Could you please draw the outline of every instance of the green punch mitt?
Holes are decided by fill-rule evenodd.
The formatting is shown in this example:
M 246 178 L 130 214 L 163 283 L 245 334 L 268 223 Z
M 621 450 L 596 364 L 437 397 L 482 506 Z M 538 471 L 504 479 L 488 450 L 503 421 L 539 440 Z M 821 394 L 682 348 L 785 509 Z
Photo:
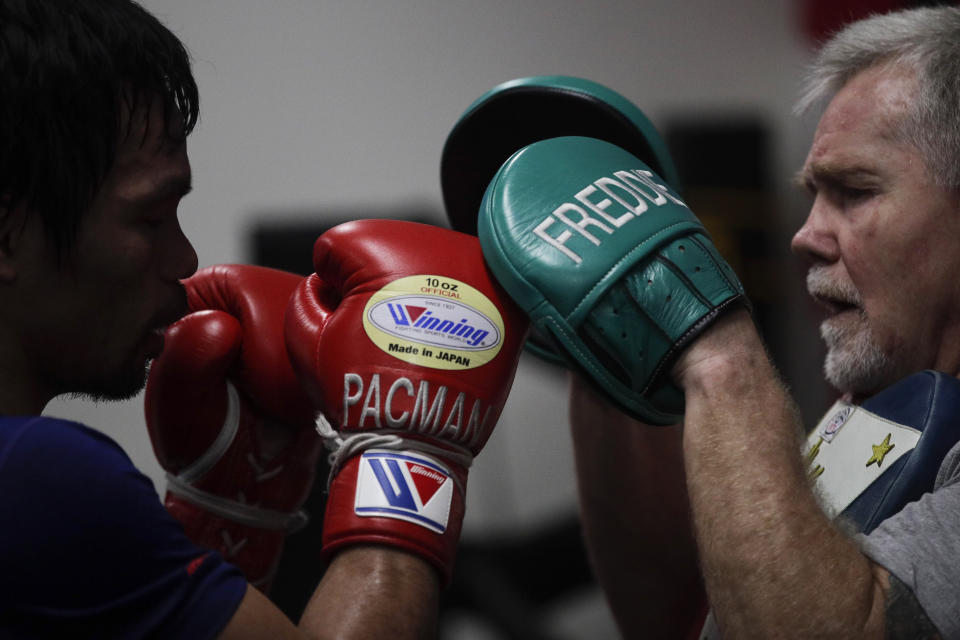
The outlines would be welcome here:
M 676 169 L 663 140 L 651 122 L 638 107 L 618 92 L 591 80 L 563 75 L 544 75 L 518 78 L 499 84 L 476 99 L 460 117 L 448 135 L 442 151 L 440 175 L 444 206 L 452 229 L 476 235 L 480 202 L 490 181 L 505 161 L 517 151 L 537 141 L 564 136 L 582 136 L 605 140 L 632 153 L 675 188 L 678 184 Z M 529 351 L 552 363 L 563 364 L 565 359 L 549 338 L 533 328 L 526 346 Z
M 610 143 L 587 137 L 561 137 L 536 142 L 514 153 L 496 173 L 485 192 L 479 210 L 478 233 L 488 266 L 507 292 L 518 302 L 541 332 L 550 336 L 572 366 L 582 371 L 626 413 L 651 424 L 671 424 L 680 420 L 684 406 L 682 391 L 670 380 L 669 369 L 679 352 L 727 308 L 738 303 L 750 307 L 741 283 L 714 247 L 702 224 L 664 180 L 634 155 Z
M 477 98 L 460 117 L 448 135 L 442 151 L 440 171 L 441 186 L 445 209 L 452 229 L 476 235 L 479 205 L 488 184 L 501 165 L 515 152 L 536 141 L 563 136 L 583 136 L 605 140 L 631 152 L 674 186 L 678 184 L 675 166 L 659 133 L 641 110 L 621 94 L 599 83 L 577 77 L 558 75 L 544 75 L 513 79 L 498 85 Z

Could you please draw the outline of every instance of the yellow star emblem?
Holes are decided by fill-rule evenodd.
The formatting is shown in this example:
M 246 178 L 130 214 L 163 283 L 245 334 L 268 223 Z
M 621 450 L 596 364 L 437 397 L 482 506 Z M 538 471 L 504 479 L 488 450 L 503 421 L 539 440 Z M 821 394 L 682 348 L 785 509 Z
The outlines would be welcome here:
M 871 445 L 873 452 L 871 458 L 867 461 L 866 466 L 876 463 L 878 467 L 880 467 L 887 453 L 895 447 L 895 445 L 890 443 L 891 434 L 888 433 L 882 442 L 877 445 Z

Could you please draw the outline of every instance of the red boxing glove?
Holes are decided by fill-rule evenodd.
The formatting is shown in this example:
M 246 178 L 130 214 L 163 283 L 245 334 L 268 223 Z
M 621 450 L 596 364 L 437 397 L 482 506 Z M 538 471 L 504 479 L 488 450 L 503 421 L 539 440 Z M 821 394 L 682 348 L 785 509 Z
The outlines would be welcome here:
M 464 496 L 468 466 L 488 439 L 507 398 L 528 327 L 527 318 L 494 281 L 486 268 L 477 238 L 438 227 L 391 220 L 362 220 L 338 226 L 318 237 L 313 254 L 316 274 L 307 278 L 293 295 L 286 319 L 286 337 L 292 363 L 326 419 L 317 422 L 334 452 L 323 536 L 325 554 L 360 542 L 391 545 L 418 554 L 434 564 L 445 580 L 449 579 L 464 513 Z
M 217 551 L 244 571 L 249 582 L 267 593 L 287 534 L 307 521 L 299 510 L 311 490 L 322 442 L 315 432 L 313 403 L 306 397 L 290 365 L 283 339 L 283 317 L 291 294 L 303 278 L 294 274 L 255 266 L 221 265 L 204 269 L 184 281 L 191 313 L 167 329 L 164 350 L 151 366 L 145 397 L 146 421 L 155 453 L 169 480 L 164 504 L 194 542 Z

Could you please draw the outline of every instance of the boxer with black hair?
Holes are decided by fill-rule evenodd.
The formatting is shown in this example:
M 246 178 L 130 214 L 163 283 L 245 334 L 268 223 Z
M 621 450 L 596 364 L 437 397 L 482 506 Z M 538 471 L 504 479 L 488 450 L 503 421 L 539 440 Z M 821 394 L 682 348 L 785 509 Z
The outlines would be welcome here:
M 180 228 L 177 206 L 192 186 L 186 140 L 198 119 L 198 98 L 187 52 L 173 33 L 131 0 L 0 0 L 0 637 L 175 638 L 429 637 L 435 633 L 438 593 L 451 568 L 463 511 L 467 466 L 490 435 L 510 388 L 527 321 L 487 274 L 476 238 L 438 228 L 412 234 L 445 249 L 412 259 L 395 246 L 411 242 L 409 231 L 375 224 L 355 230 L 343 244 L 383 250 L 378 270 L 331 290 L 294 274 L 243 265 L 224 265 L 197 271 L 198 256 Z M 317 545 L 331 560 L 297 628 L 265 596 L 287 534 L 304 520 L 299 510 L 313 481 L 322 442 L 315 430 L 318 415 L 346 470 L 331 478 L 331 526 Z M 51 398 L 68 392 L 104 399 L 129 398 L 143 388 L 151 359 L 146 402 L 147 422 L 158 459 L 169 473 L 166 506 L 116 442 L 85 425 L 41 415 Z M 461 326 L 452 337 L 402 327 L 393 333 L 333 330 L 339 324 L 363 326 L 363 306 L 373 285 L 398 315 L 454 307 Z M 292 323 L 299 372 L 292 368 L 285 321 L 292 296 L 308 282 L 320 297 Z M 323 393 L 340 391 L 357 371 L 368 386 L 348 420 Z M 351 256 L 343 248 L 324 259 L 324 282 L 346 264 Z M 421 291 L 426 279 L 459 287 L 463 300 Z M 353 341 L 340 363 L 314 357 L 344 348 L 343 340 Z M 477 339 L 461 345 L 466 322 Z M 427 350 L 450 358 L 417 359 Z M 385 398 L 369 390 L 376 378 Z M 406 415 L 407 431 L 392 429 Z M 337 308 L 349 295 L 351 309 Z

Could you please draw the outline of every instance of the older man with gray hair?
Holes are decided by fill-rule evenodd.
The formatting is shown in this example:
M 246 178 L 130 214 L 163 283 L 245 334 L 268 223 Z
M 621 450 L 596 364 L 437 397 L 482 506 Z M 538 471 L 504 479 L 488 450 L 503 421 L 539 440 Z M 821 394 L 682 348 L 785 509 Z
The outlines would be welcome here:
M 809 264 L 808 291 L 827 311 L 820 330 L 827 346 L 825 377 L 844 396 L 802 444 L 803 432 L 793 402 L 770 361 L 747 311 L 728 312 L 681 353 L 670 372 L 686 398 L 683 425 L 651 429 L 634 423 L 578 377 L 571 384 L 571 416 L 586 541 L 598 575 L 622 631 L 629 637 L 684 637 L 698 632 L 708 605 L 714 634 L 730 637 L 877 637 L 908 638 L 960 637 L 960 452 L 956 414 L 960 367 L 960 8 L 939 6 L 870 17 L 839 32 L 819 51 L 797 111 L 824 108 L 798 181 L 814 196 L 809 216 L 792 241 L 792 249 Z M 867 455 L 850 454 L 859 445 Z

